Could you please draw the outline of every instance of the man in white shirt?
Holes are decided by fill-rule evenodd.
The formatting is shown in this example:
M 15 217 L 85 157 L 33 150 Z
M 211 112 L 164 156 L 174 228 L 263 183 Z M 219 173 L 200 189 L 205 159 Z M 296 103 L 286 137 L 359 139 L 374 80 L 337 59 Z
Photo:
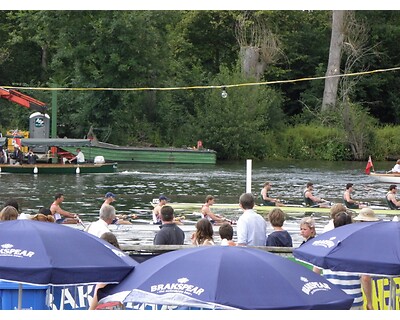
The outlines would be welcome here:
M 400 173 L 400 160 L 399 158 L 396 162 L 395 166 L 391 169 L 391 172 L 394 173 Z
M 250 193 L 245 193 L 240 196 L 239 201 L 240 206 L 244 211 L 237 221 L 237 245 L 242 246 L 266 246 L 266 236 L 267 232 L 266 227 L 266 222 L 264 218 L 256 212 L 253 209 L 255 203 L 254 196 Z
M 103 234 L 110 231 L 108 227 L 109 223 L 110 225 L 116 217 L 115 208 L 112 206 L 108 204 L 101 206 L 100 213 L 100 218 L 96 222 L 92 222 L 88 227 L 86 227 L 85 231 L 96 236 L 100 238 Z
M 71 163 L 73 163 L 80 164 L 85 163 L 85 158 L 83 153 L 80 148 L 77 148 L 76 151 L 77 151 L 77 155 L 68 161 Z

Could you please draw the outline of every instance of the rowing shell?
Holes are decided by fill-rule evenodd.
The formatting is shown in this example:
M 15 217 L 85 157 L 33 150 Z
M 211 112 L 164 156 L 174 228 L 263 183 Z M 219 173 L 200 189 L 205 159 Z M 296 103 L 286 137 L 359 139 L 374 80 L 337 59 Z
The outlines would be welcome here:
M 108 225 L 109 230 L 113 232 L 138 231 L 153 232 L 157 232 L 161 229 L 159 224 L 154 224 L 148 220 L 143 220 L 137 219 L 139 220 L 132 220 L 132 224 L 123 225 L 113 224 Z M 195 225 L 197 221 L 186 220 L 177 226 L 185 232 L 194 232 L 197 230 Z M 77 224 L 65 224 L 65 226 L 71 227 L 76 229 L 83 230 L 84 226 Z M 218 234 L 219 229 L 220 225 L 213 225 L 214 233 Z M 236 230 L 236 225 L 232 225 L 233 229 Z M 86 222 L 86 226 L 90 224 L 90 222 Z
M 323 213 L 330 214 L 330 208 L 309 207 L 299 206 L 284 206 L 279 208 L 284 212 L 293 214 L 318 213 Z M 190 211 L 193 210 L 200 210 L 203 204 L 197 203 L 167 203 L 171 206 L 176 210 Z M 396 215 L 400 215 L 400 210 L 391 210 L 381 206 L 370 206 L 373 210 L 375 214 Z M 216 210 L 241 210 L 239 204 L 215 204 L 211 207 Z M 272 206 L 261 206 L 257 205 L 253 208 L 259 213 L 268 213 L 273 209 L 278 207 Z M 350 209 L 358 213 L 361 209 Z

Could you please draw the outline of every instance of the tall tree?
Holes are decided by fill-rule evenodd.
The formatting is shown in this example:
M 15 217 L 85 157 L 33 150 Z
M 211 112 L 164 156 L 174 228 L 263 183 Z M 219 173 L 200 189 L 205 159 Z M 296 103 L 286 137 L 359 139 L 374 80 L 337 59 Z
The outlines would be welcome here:
M 341 10 L 336 10 L 332 12 L 332 30 L 329 54 L 329 58 L 328 63 L 326 74 L 325 85 L 321 110 L 322 112 L 326 111 L 330 109 L 334 109 L 336 105 L 338 87 L 339 81 L 339 77 L 336 76 L 340 74 L 340 65 L 343 45 L 344 39 L 344 35 L 345 11 Z

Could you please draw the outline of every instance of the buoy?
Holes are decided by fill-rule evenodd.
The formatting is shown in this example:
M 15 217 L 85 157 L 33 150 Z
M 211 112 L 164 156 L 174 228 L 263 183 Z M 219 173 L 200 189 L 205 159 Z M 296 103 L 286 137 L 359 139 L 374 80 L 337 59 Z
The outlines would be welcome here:
M 33 172 L 35 174 L 39 173 L 38 172 L 38 169 L 35 165 Z
M 80 174 L 80 170 L 79 165 L 76 169 L 76 174 Z

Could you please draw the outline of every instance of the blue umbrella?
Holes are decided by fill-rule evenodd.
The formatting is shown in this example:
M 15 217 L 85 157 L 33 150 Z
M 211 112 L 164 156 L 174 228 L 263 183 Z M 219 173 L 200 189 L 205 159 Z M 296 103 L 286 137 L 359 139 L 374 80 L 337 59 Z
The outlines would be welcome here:
M 381 221 L 377 222 L 364 222 L 345 225 L 324 233 L 307 242 L 293 251 L 293 255 L 297 259 L 325 269 L 330 269 L 334 271 L 343 271 L 374 275 L 391 277 L 391 288 L 394 282 L 393 277 L 400 276 L 400 222 L 388 221 Z M 389 300 L 389 307 L 394 302 L 393 297 Z
M 154 304 L 164 306 L 174 306 L 211 309 L 257 309 L 261 310 L 274 309 L 350 309 L 353 299 L 321 276 L 313 272 L 305 267 L 290 260 L 259 249 L 243 247 L 213 246 L 203 246 L 165 253 L 150 259 L 137 266 L 133 272 L 117 285 L 110 285 L 103 288 L 101 303 L 112 301 L 120 301 L 128 305 L 128 303 L 139 304 L 134 308 L 142 308 L 147 304 Z
M 92 284 L 97 283 L 119 283 L 138 263 L 124 253 L 105 241 L 83 231 L 59 224 L 27 220 L 0 221 L 0 279 L 14 282 L 37 285 L 63 286 Z

